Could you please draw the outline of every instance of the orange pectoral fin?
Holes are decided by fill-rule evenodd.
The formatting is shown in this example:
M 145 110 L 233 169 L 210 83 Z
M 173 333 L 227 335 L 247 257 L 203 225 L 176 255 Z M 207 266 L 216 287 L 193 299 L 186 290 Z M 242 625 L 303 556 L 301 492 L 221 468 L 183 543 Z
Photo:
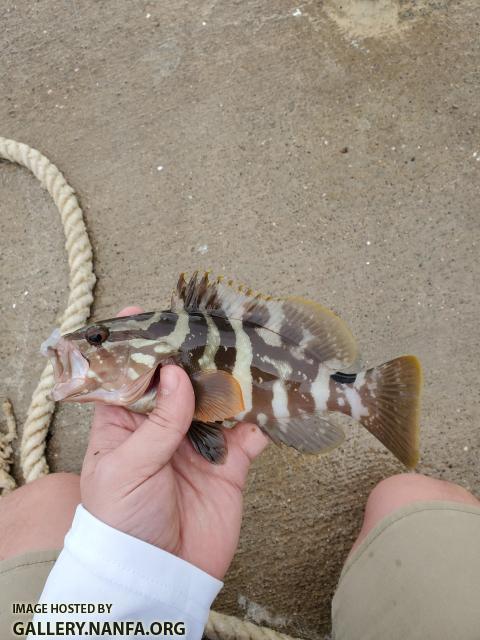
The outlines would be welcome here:
M 191 379 L 195 394 L 196 404 L 194 418 L 203 422 L 211 422 L 220 421 L 231 418 L 244 410 L 244 403 L 241 388 L 238 382 L 234 376 L 226 371 L 216 370 L 210 371 L 201 371 L 192 375 Z

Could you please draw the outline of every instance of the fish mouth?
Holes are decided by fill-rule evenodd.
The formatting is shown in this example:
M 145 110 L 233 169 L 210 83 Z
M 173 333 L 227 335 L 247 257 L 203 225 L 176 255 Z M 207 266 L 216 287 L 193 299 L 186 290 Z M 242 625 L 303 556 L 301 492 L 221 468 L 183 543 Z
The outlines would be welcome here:
M 51 393 L 51 399 L 55 401 L 74 402 L 82 403 L 95 401 L 120 406 L 127 406 L 135 402 L 157 385 L 159 380 L 160 363 L 134 381 L 126 382 L 115 389 L 107 389 L 100 387 L 95 375 L 90 375 L 90 365 L 88 360 L 71 341 L 62 337 L 57 328 L 41 346 L 41 353 L 49 358 L 52 363 L 55 383 L 54 387 Z
M 59 330 L 55 329 L 47 340 L 42 344 L 40 349 L 41 353 L 49 358 L 52 363 L 55 383 L 54 387 L 51 394 L 51 398 L 55 401 L 71 399 L 75 396 L 89 391 L 89 381 L 88 377 L 89 365 L 88 361 L 71 342 L 62 337 Z
M 153 384 L 152 381 L 156 379 L 160 365 L 158 365 L 150 371 L 141 376 L 134 382 L 129 382 L 111 390 L 96 386 L 96 382 L 90 379 L 78 381 L 72 380 L 66 384 L 62 383 L 56 384 L 52 393 L 52 397 L 55 401 L 60 400 L 67 402 L 76 402 L 83 403 L 95 401 L 116 406 L 123 406 L 127 407 L 138 400 L 148 391 Z

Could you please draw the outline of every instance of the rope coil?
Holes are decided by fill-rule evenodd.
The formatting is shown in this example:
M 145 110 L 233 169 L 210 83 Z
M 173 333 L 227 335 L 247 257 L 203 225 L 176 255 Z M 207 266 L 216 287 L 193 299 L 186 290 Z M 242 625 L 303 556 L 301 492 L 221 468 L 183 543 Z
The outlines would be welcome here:
M 69 295 L 66 309 L 63 314 L 60 329 L 61 333 L 67 333 L 84 325 L 88 319 L 93 298 L 93 290 L 96 280 L 93 269 L 92 249 L 86 229 L 82 211 L 73 190 L 68 184 L 59 169 L 37 150 L 16 141 L 0 137 L 0 158 L 26 167 L 34 174 L 51 195 L 60 214 L 66 239 L 65 244 L 70 269 L 69 282 Z M 55 404 L 49 397 L 54 385 L 53 368 L 48 364 L 43 371 L 31 400 L 23 430 L 20 448 L 20 458 L 22 471 L 25 482 L 30 482 L 50 472 L 45 457 L 45 440 L 54 410 Z M 204 634 L 210 640 L 296 640 L 289 636 L 265 627 L 211 610 Z M 17 484 L 9 472 L 12 449 L 11 443 L 16 436 L 16 427 L 11 404 L 5 400 L 3 407 L 8 431 L 0 439 L 0 488 L 4 494 L 14 489 Z
M 15 479 L 10 474 L 10 468 L 13 452 L 12 442 L 17 436 L 16 423 L 12 406 L 9 400 L 4 400 L 2 407 L 6 422 L 6 433 L 0 435 L 0 490 L 4 496 L 16 487 Z
M 0 157 L 28 168 L 48 191 L 60 213 L 66 239 L 65 247 L 67 251 L 70 270 L 69 283 L 69 295 L 66 309 L 63 314 L 60 329 L 61 333 L 71 332 L 85 324 L 90 314 L 90 308 L 93 301 L 93 289 L 96 280 L 93 270 L 93 259 L 91 246 L 83 219 L 83 213 L 74 192 L 58 168 L 47 158 L 37 150 L 16 141 L 0 137 Z M 20 459 L 23 477 L 27 483 L 49 472 L 45 456 L 45 440 L 54 410 L 56 404 L 48 398 L 54 384 L 53 374 L 51 364 L 46 364 L 31 400 L 23 430 L 20 448 Z

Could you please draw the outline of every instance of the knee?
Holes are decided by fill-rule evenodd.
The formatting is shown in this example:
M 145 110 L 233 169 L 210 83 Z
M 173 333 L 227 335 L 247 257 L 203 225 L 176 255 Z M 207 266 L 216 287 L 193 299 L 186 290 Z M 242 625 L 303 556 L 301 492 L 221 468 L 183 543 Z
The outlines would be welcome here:
M 73 473 L 63 472 L 59 472 L 46 475 L 31 483 L 23 486 L 28 489 L 35 491 L 39 498 L 48 502 L 55 498 L 60 500 L 65 503 L 72 500 L 80 501 L 80 480 L 79 476 Z
M 72 473 L 51 473 L 38 479 L 23 485 L 11 493 L 0 501 L 0 508 L 10 504 L 21 505 L 32 508 L 38 505 L 38 508 L 45 508 L 62 502 L 64 504 L 69 501 L 75 501 L 80 502 L 80 477 Z
M 398 509 L 413 502 L 435 500 L 450 501 L 476 505 L 480 503 L 474 496 L 461 486 L 442 480 L 415 473 L 406 473 L 390 477 L 380 482 L 372 491 L 367 502 L 365 515 L 370 517 L 381 518 Z
M 28 517 L 28 514 L 37 514 L 41 513 L 45 516 L 51 517 L 54 514 L 61 514 L 66 510 L 70 510 L 80 502 L 80 489 L 79 476 L 72 473 L 61 472 L 49 474 L 18 488 L 5 499 L 10 501 L 14 504 L 17 511 L 23 510 L 23 517 Z
M 4 558 L 35 550 L 60 548 L 63 544 L 63 539 L 71 524 L 75 510 L 80 501 L 79 477 L 70 473 L 52 473 L 19 488 L 0 500 L 0 557 Z
M 355 549 L 374 527 L 384 518 L 395 511 L 414 502 L 423 501 L 448 501 L 479 506 L 480 502 L 468 491 L 460 486 L 446 481 L 433 478 L 420 474 L 406 473 L 390 477 L 382 481 L 372 490 L 367 501 L 362 529 L 354 545 Z

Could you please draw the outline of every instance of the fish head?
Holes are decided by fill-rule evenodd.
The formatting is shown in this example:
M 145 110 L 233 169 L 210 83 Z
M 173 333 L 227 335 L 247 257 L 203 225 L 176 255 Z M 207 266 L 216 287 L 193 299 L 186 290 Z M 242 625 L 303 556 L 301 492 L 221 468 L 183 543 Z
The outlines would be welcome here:
M 161 365 L 171 361 L 178 350 L 168 342 L 168 336 L 174 325 L 174 319 L 168 313 L 164 314 L 143 313 L 133 316 L 115 318 L 90 325 L 62 336 L 57 328 L 41 346 L 41 352 L 51 360 L 53 366 L 55 383 L 51 398 L 56 401 L 87 402 L 96 401 L 108 404 L 127 406 L 137 401 L 158 382 L 158 372 Z

